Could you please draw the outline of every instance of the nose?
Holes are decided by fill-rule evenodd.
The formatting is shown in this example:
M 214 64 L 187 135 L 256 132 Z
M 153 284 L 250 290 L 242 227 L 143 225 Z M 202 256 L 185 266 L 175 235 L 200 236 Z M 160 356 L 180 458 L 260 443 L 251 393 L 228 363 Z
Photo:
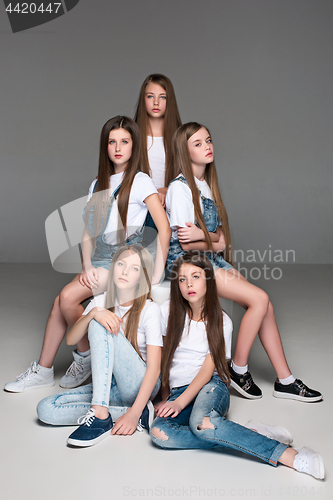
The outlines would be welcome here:
M 127 267 L 125 266 L 123 266 L 123 270 L 122 273 L 123 275 L 127 275 Z
M 159 100 L 158 96 L 154 96 L 154 105 L 159 105 Z
M 190 287 L 193 287 L 193 284 L 191 280 L 188 280 L 188 286 L 187 284 L 188 288 Z
M 116 146 L 115 149 L 116 151 L 120 151 L 121 147 L 120 149 L 120 142 L 116 142 Z

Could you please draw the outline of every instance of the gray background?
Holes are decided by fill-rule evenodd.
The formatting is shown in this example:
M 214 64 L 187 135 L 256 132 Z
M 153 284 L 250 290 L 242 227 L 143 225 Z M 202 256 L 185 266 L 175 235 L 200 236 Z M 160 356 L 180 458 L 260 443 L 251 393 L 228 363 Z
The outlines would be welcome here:
M 44 223 L 49 214 L 63 205 L 86 194 L 89 185 L 97 173 L 99 133 L 105 121 L 116 114 L 133 114 L 141 83 L 150 72 L 161 72 L 169 76 L 174 85 L 183 122 L 193 120 L 206 124 L 211 130 L 214 140 L 221 190 L 229 215 L 235 248 L 244 250 L 295 250 L 297 263 L 332 263 L 332 170 L 333 4 L 331 0 L 159 0 L 81 0 L 73 10 L 53 22 L 13 35 L 2 3 L 0 7 L 1 99 L 0 151 L 1 181 L 0 192 L 1 262 L 49 262 L 45 236 Z

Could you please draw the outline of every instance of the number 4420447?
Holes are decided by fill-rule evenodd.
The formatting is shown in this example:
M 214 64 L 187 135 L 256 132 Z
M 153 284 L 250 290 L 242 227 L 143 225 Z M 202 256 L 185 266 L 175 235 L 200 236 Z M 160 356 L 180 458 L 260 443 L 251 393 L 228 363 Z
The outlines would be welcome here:
M 11 14 L 13 13 L 22 14 L 26 14 L 31 13 L 29 14 L 40 13 L 50 13 L 50 14 L 54 12 L 56 14 L 61 6 L 62 6 L 61 2 L 57 3 L 42 3 L 38 5 L 32 2 L 33 3 L 16 3 L 13 8 L 11 3 L 6 7 L 6 11 Z

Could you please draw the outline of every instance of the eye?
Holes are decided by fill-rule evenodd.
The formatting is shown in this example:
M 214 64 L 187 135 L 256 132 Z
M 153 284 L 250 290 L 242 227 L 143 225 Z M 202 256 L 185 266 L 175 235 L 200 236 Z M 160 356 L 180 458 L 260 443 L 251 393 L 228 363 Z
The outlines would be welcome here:
M 146 97 L 149 99 L 153 98 L 153 95 L 147 95 Z
M 160 96 L 162 100 L 163 99 L 166 100 L 166 96 Z
M 138 272 L 139 271 L 139 267 L 134 267 L 131 269 Z
M 128 144 L 128 142 L 130 141 L 126 140 L 121 141 L 124 143 L 122 144 Z
M 194 146 L 196 147 L 201 146 L 201 143 L 198 143 Z
M 200 276 L 199 275 L 195 275 L 194 274 L 193 279 L 199 279 Z
M 109 140 L 109 144 L 113 144 L 116 142 L 113 140 Z
M 119 261 L 118 263 L 117 261 L 117 266 L 120 267 L 124 265 L 123 263 Z
M 185 280 L 185 278 L 179 278 L 179 282 L 184 282 Z
M 210 143 L 212 143 L 212 141 L 213 140 L 209 139 L 205 142 Z

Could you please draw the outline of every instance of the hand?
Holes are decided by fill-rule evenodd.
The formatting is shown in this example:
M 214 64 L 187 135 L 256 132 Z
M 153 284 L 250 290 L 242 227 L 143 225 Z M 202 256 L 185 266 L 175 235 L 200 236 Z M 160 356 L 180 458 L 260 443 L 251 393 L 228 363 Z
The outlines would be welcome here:
M 120 328 L 120 324 L 123 320 L 116 315 L 112 312 L 106 309 L 98 308 L 97 307 L 92 310 L 92 314 L 93 318 L 105 328 L 109 332 L 115 335 L 119 334 Z
M 99 274 L 97 268 L 93 267 L 91 267 L 86 270 L 84 270 L 80 273 L 79 277 L 79 281 L 82 286 L 86 286 L 90 289 L 94 288 L 98 288 L 99 284 L 98 282 L 99 278 Z
M 182 407 L 177 403 L 177 400 L 173 401 L 167 401 L 159 407 L 158 411 L 156 412 L 158 417 L 169 417 L 171 416 L 173 418 L 177 416 L 182 411 Z
M 166 196 L 167 188 L 160 188 L 156 191 L 158 191 L 159 198 L 163 207 L 165 207 L 165 200 Z
M 201 241 L 205 239 L 203 230 L 197 227 L 196 225 L 189 222 L 185 223 L 187 227 L 182 227 L 178 229 L 177 234 L 180 243 L 189 243 L 195 241 Z
M 216 232 L 217 233 L 219 237 L 218 242 L 214 243 L 213 242 L 213 247 L 214 251 L 217 251 L 222 252 L 225 250 L 225 246 L 226 246 L 224 234 L 222 228 L 219 226 L 218 225 Z
M 157 416 L 159 411 L 159 410 L 167 401 L 166 399 L 161 401 L 155 405 L 154 404 L 154 409 Z
M 128 408 L 126 413 L 117 419 L 111 431 L 111 435 L 117 434 L 118 435 L 130 435 L 134 433 L 137 427 L 139 419 L 139 416 L 132 411 L 132 408 Z

